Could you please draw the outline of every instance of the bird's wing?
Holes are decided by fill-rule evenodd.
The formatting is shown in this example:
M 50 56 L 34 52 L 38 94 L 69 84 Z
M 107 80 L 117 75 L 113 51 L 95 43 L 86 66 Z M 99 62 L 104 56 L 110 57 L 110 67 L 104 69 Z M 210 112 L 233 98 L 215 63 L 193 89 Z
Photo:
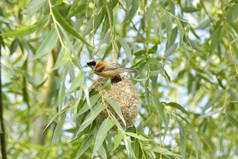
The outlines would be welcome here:
M 111 63 L 106 66 L 108 67 L 105 67 L 104 71 L 114 70 L 120 68 L 121 68 L 123 67 L 119 64 L 115 63 Z

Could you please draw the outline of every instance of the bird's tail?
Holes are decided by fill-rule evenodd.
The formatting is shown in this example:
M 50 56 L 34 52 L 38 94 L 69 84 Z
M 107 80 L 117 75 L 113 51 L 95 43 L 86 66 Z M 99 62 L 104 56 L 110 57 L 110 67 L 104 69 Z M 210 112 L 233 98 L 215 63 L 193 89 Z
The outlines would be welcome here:
M 136 68 L 126 68 L 127 73 L 128 72 L 137 73 L 138 71 L 138 69 Z

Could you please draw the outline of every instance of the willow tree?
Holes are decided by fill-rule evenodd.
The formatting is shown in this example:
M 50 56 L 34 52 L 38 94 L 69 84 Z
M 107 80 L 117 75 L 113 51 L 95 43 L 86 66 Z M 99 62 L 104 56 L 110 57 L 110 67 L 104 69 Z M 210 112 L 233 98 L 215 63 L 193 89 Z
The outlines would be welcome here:
M 89 0 L 85 1 L 73 0 L 1 0 L 0 5 L 0 12 L 1 78 L 2 103 L 0 108 L 2 157 L 17 158 L 87 158 L 100 156 L 102 158 L 225 158 L 238 158 L 238 138 L 237 134 L 238 126 L 238 75 L 238 24 L 238 2 L 234 0 L 182 1 L 160 0 L 156 1 L 142 0 Z M 98 78 L 86 66 L 86 62 L 91 59 L 113 61 L 125 66 L 138 68 L 139 72 L 134 75 L 127 75 L 132 82 L 139 98 L 139 103 L 138 113 L 133 126 L 125 129 L 120 125 L 118 119 L 113 116 L 111 106 L 122 121 L 121 111 L 116 101 L 104 99 L 103 94 L 92 89 L 93 85 Z M 106 111 L 109 115 L 101 122 L 97 122 L 101 111 Z M 113 84 L 107 81 L 101 90 L 110 90 Z

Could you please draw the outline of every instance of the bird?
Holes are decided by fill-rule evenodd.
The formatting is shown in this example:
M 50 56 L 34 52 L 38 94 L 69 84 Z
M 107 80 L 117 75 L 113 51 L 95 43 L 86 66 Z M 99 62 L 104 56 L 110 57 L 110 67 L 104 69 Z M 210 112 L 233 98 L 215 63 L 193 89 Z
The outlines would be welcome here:
M 138 71 L 138 69 L 136 68 L 126 68 L 117 63 L 102 61 L 98 61 L 98 62 L 94 60 L 87 62 L 87 64 L 90 68 L 91 67 L 94 73 L 102 77 L 108 78 L 112 78 L 116 77 L 122 73 L 126 72 L 137 73 Z

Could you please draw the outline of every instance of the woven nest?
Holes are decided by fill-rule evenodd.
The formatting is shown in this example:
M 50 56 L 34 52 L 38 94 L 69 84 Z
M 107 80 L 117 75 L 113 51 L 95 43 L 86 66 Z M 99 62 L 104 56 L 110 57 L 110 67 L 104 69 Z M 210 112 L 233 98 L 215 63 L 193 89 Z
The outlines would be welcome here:
M 139 102 L 138 98 L 137 93 L 132 83 L 127 76 L 123 75 L 124 76 L 120 76 L 122 80 L 114 82 L 112 81 L 111 88 L 108 90 L 103 89 L 103 85 L 107 82 L 107 79 L 100 77 L 95 83 L 94 88 L 99 91 L 101 89 L 104 98 L 109 98 L 115 101 L 116 101 L 120 108 L 126 123 L 126 127 L 122 121 L 119 117 L 114 111 L 109 104 L 106 103 L 109 109 L 117 119 L 120 123 L 123 128 L 126 128 L 133 125 L 134 121 L 135 117 L 136 118 Z M 103 121 L 108 115 L 106 110 L 103 110 L 98 117 L 98 121 Z

